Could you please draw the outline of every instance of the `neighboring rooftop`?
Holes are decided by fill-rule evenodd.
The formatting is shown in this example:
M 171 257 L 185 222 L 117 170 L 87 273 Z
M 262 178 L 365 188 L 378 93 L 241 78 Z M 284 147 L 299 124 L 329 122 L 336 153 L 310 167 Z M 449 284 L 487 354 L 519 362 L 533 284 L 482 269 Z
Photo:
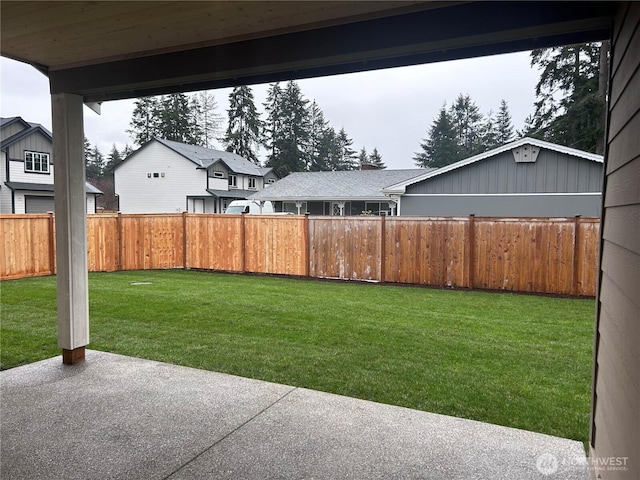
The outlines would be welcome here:
M 271 170 L 271 168 L 263 168 L 236 154 L 235 153 L 207 148 L 159 138 L 155 138 L 155 140 L 178 153 L 202 168 L 206 168 L 218 161 L 224 162 L 230 170 L 236 173 L 257 176 L 263 176 Z
M 387 199 L 383 192 L 383 188 L 421 175 L 431 169 L 417 169 L 395 170 L 385 169 L 383 170 L 366 170 L 315 172 L 294 172 L 270 186 L 253 195 L 250 199 L 259 200 L 280 200 L 284 199 L 297 200 L 330 199 L 334 200 L 375 199 Z

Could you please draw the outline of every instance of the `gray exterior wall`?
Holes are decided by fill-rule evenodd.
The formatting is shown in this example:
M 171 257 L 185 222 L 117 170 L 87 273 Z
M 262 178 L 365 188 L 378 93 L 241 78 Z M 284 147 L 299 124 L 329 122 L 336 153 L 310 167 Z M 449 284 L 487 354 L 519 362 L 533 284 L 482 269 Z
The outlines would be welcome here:
M 597 317 L 591 425 L 590 457 L 604 459 L 613 457 L 626 459 L 625 469 L 592 471 L 592 477 L 604 480 L 619 479 L 637 479 L 640 473 L 640 363 L 640 93 L 640 3 L 620 4 L 613 30 L 612 41 L 606 171 L 601 251 L 600 279 L 596 305 Z
M 602 187 L 603 164 L 585 159 L 573 157 L 558 152 L 542 149 L 535 163 L 516 163 L 510 150 L 492 158 L 488 158 L 412 185 L 408 186 L 405 193 L 409 194 L 422 193 L 536 193 L 559 192 L 600 192 Z
M 273 181 L 278 181 L 279 178 L 278 177 L 273 171 L 271 171 L 265 175 L 264 178 L 264 182 L 266 186 L 268 184 L 270 179 L 275 180 Z
M 401 196 L 400 215 L 405 216 L 467 216 L 473 214 L 477 216 L 520 217 L 571 217 L 577 215 L 588 217 L 599 217 L 601 213 L 601 194 L 577 195 L 506 195 L 495 196 L 484 195 L 480 196 L 466 195 L 451 196 L 447 195 L 413 196 Z
M 52 153 L 52 143 L 49 138 L 38 132 L 38 133 L 31 134 L 20 140 L 10 145 L 7 149 L 9 159 L 18 160 L 24 160 L 24 150 L 51 154 L 50 155 L 50 163 L 53 164 L 54 160 Z
M 18 133 L 26 128 L 22 122 L 18 121 L 15 121 L 9 125 L 3 126 L 0 132 L 0 142 Z

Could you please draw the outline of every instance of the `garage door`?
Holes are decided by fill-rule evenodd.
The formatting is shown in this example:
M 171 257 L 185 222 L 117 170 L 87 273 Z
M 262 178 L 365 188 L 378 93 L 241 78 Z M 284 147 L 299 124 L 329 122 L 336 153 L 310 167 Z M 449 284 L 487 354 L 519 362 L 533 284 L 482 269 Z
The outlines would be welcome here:
M 54 196 L 25 196 L 25 213 L 45 213 L 50 211 L 54 211 Z

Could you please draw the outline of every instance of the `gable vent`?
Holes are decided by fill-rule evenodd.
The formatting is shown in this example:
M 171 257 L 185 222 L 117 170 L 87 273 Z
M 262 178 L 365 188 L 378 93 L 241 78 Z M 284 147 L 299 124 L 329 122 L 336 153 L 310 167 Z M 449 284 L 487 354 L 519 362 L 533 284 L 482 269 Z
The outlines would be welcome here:
M 540 148 L 529 145 L 523 145 L 523 146 L 513 149 L 512 152 L 516 163 L 531 163 L 535 162 L 538 156 Z

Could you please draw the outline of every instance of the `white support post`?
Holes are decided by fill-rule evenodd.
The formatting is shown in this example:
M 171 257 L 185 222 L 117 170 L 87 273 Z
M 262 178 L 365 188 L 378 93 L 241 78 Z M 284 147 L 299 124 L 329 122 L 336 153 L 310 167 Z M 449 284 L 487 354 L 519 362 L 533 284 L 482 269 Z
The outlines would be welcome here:
M 86 227 L 86 204 L 83 117 L 83 97 L 70 94 L 53 94 L 52 99 L 54 184 L 56 241 L 57 287 L 58 345 L 63 349 L 63 364 L 74 364 L 84 361 L 85 347 L 89 342 L 88 285 Z

